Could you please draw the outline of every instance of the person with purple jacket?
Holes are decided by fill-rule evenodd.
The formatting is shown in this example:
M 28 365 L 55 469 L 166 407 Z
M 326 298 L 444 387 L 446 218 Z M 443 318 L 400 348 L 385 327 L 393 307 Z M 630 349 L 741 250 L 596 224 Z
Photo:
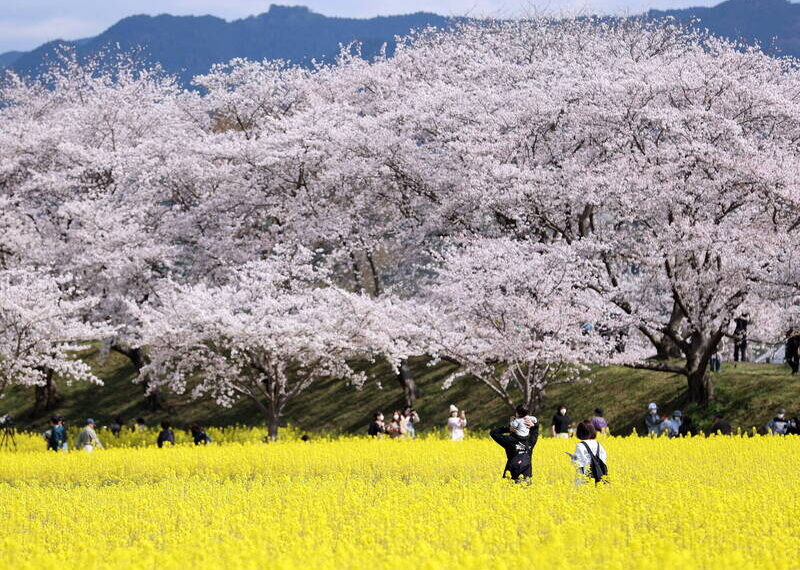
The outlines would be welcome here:
M 594 411 L 594 415 L 590 421 L 592 425 L 595 429 L 597 433 L 608 435 L 609 431 L 608 423 L 604 417 L 604 411 L 600 408 L 596 408 Z

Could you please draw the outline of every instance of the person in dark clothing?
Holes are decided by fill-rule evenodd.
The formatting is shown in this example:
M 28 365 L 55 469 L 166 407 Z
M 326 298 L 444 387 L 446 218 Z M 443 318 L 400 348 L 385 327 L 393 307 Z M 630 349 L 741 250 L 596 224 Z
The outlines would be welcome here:
M 774 435 L 786 435 L 790 426 L 790 421 L 785 416 L 785 409 L 779 409 L 776 416 L 768 422 L 764 429 L 766 433 Z
M 747 330 L 749 323 L 749 314 L 744 312 L 741 316 L 735 319 L 735 327 L 733 335 L 734 343 L 734 361 L 747 361 L 746 353 L 747 347 Z
M 382 437 L 382 434 L 386 434 L 386 430 L 384 422 L 384 416 L 381 412 L 377 412 L 373 415 L 373 419 L 370 423 L 368 429 L 368 435 L 372 437 Z
M 59 416 L 53 416 L 51 419 L 51 428 L 48 433 L 47 444 L 47 449 L 54 451 L 66 450 L 67 442 L 67 432 L 63 422 L 63 418 Z
M 566 405 L 562 404 L 558 408 L 556 414 L 552 417 L 551 431 L 553 437 L 568 438 L 569 436 L 569 430 L 572 425 L 572 420 L 567 414 L 567 409 Z
M 157 438 L 157 447 L 162 448 L 165 443 L 169 443 L 174 446 L 175 442 L 175 437 L 173 432 L 168 421 L 164 421 L 160 423 L 162 429 L 159 434 Z
M 785 345 L 785 361 L 790 366 L 792 375 L 797 374 L 800 367 L 800 331 L 791 328 L 787 334 L 787 339 Z
M 711 429 L 711 433 L 718 433 L 722 435 L 731 435 L 732 431 L 732 427 L 730 423 L 726 420 L 722 414 L 718 414 L 714 417 Z
M 490 437 L 506 451 L 507 460 L 503 472 L 503 479 L 508 474 L 515 483 L 532 478 L 532 456 L 533 450 L 538 440 L 539 432 L 539 424 L 536 418 L 531 417 L 526 423 L 529 430 L 527 437 L 520 437 L 511 432 L 512 428 L 508 425 L 499 426 L 490 431 Z
M 211 438 L 207 435 L 205 431 L 200 425 L 196 423 L 192 423 L 190 426 L 190 431 L 195 445 L 205 445 L 211 442 Z
M 678 435 L 684 437 L 695 436 L 698 432 L 691 419 L 688 415 L 683 415 L 681 423 L 678 430 Z
M 121 415 L 117 415 L 113 420 L 113 422 L 108 426 L 113 436 L 118 437 L 120 436 L 122 429 L 124 425 L 124 420 Z

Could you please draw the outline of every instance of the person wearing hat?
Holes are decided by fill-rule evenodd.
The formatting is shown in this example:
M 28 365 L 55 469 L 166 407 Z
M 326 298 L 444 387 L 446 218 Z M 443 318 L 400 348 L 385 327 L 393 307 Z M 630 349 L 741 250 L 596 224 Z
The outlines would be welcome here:
M 590 422 L 597 432 L 604 435 L 608 435 L 609 431 L 608 423 L 604 417 L 604 413 L 602 408 L 596 408 L 594 411 L 594 415 L 591 419 Z
M 85 451 L 90 452 L 97 448 L 103 449 L 103 445 L 98 438 L 95 429 L 95 421 L 90 418 L 86 420 L 86 425 L 79 434 L 76 443 L 76 448 L 81 449 Z
M 645 428 L 648 435 L 654 437 L 660 435 L 660 428 L 662 420 L 658 413 L 656 402 L 651 402 L 648 406 L 648 412 L 644 419 Z
M 682 421 L 682 412 L 679 410 L 674 410 L 671 417 L 663 421 L 660 426 L 660 433 L 665 434 L 671 438 L 677 437 L 679 435 Z
M 459 411 L 457 407 L 451 404 L 450 407 L 450 416 L 447 422 L 447 429 L 449 429 L 451 434 L 451 440 L 456 441 L 464 440 L 464 431 L 467 424 L 465 412 L 464 410 Z
M 782 408 L 777 410 L 777 415 L 766 424 L 765 428 L 768 434 L 777 435 L 787 435 L 790 423 L 786 416 L 785 418 L 786 410 Z

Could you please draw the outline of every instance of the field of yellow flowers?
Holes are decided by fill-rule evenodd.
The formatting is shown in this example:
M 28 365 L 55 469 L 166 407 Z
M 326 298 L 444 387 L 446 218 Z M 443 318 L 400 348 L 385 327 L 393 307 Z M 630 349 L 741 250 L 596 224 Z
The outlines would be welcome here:
M 800 506 L 800 437 L 719 437 L 680 439 L 606 438 L 612 484 L 574 486 L 574 473 L 564 452 L 574 450 L 575 441 L 542 439 L 534 452 L 534 485 L 516 486 L 500 479 L 505 454 L 492 440 L 476 438 L 457 443 L 434 438 L 412 441 L 370 440 L 358 438 L 262 443 L 253 430 L 230 430 L 206 448 L 182 444 L 170 449 L 124 446 L 91 452 L 47 453 L 39 436 L 19 436 L 20 451 L 0 451 L 0 559 L 6 569 L 79 569 L 312 568 L 516 569 L 531 568 L 800 569 L 800 526 L 796 521 Z

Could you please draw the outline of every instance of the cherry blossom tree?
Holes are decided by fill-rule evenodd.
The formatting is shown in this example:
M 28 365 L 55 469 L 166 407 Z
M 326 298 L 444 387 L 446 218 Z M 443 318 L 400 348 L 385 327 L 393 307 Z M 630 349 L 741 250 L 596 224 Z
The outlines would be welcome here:
M 193 398 L 208 394 L 221 406 L 230 406 L 242 397 L 253 401 L 263 413 L 271 439 L 277 438 L 279 423 L 287 403 L 323 377 L 347 378 L 359 388 L 366 378 L 351 368 L 349 361 L 391 344 L 385 325 L 377 326 L 381 319 L 371 299 L 326 285 L 325 271 L 311 267 L 309 252 L 288 256 L 277 253 L 263 261 L 247 264 L 233 271 L 227 284 L 212 286 L 204 284 L 170 286 L 159 292 L 159 305 L 140 309 L 142 344 L 149 347 L 152 360 L 148 366 L 157 385 L 166 385 L 179 394 L 190 390 Z
M 428 295 L 429 310 L 420 312 L 421 349 L 459 365 L 459 369 L 444 382 L 445 389 L 461 376 L 471 376 L 487 386 L 512 409 L 520 403 L 534 411 L 539 410 L 548 387 L 555 384 L 587 380 L 588 364 L 607 364 L 613 362 L 627 343 L 636 343 L 619 324 L 620 316 L 605 314 L 599 294 L 582 286 L 581 259 L 562 244 L 545 244 L 497 238 L 471 241 L 467 246 L 449 249 L 441 261 L 435 282 Z M 617 322 L 618 329 L 602 332 L 605 322 Z
M 54 408 L 60 401 L 54 378 L 59 377 L 69 382 L 78 381 L 102 384 L 84 361 L 75 354 L 89 347 L 87 342 L 110 333 L 105 327 L 94 325 L 83 320 L 89 305 L 97 301 L 88 296 L 76 301 L 66 279 L 54 278 L 43 273 L 27 270 L 1 270 L 0 275 L 0 396 L 10 385 L 31 386 L 42 390 L 43 399 L 37 398 L 37 404 L 48 410 Z
M 631 358 L 629 364 L 684 374 L 690 399 L 701 404 L 713 398 L 713 383 L 706 372 L 708 360 L 738 314 L 749 306 L 756 321 L 763 290 L 787 285 L 785 264 L 798 240 L 797 140 L 800 132 L 797 71 L 793 61 L 769 58 L 761 50 L 683 30 L 668 23 L 542 20 L 469 24 L 452 33 L 427 32 L 399 47 L 394 58 L 363 67 L 359 91 L 361 113 L 351 130 L 371 130 L 373 163 L 383 164 L 365 175 L 384 177 L 386 193 L 416 236 L 421 230 L 429 242 L 444 236 L 478 239 L 483 236 L 566 244 L 586 261 L 581 285 L 601 296 L 608 314 L 621 314 L 664 355 L 671 346 L 684 362 Z M 340 157 L 353 151 L 344 145 Z
M 78 291 L 86 291 L 98 299 L 91 307 L 93 318 L 113 320 L 116 332 L 110 340 L 111 348 L 126 355 L 139 370 L 145 363 L 145 354 L 129 345 L 131 320 L 126 300 L 145 301 L 151 293 L 154 282 L 165 277 L 186 255 L 190 237 L 182 220 L 183 213 L 170 193 L 170 174 L 180 170 L 176 164 L 195 161 L 186 151 L 186 141 L 205 132 L 191 112 L 193 96 L 181 92 L 173 81 L 156 69 L 140 69 L 134 60 L 124 57 L 108 70 L 91 62 L 79 66 L 73 54 L 67 53 L 41 80 L 28 81 L 7 73 L 1 93 L 0 119 L 5 126 L 0 135 L 0 199 L 3 203 L 0 225 L 13 231 L 4 235 L 0 251 L 4 265 L 46 267 L 55 273 L 69 274 Z

